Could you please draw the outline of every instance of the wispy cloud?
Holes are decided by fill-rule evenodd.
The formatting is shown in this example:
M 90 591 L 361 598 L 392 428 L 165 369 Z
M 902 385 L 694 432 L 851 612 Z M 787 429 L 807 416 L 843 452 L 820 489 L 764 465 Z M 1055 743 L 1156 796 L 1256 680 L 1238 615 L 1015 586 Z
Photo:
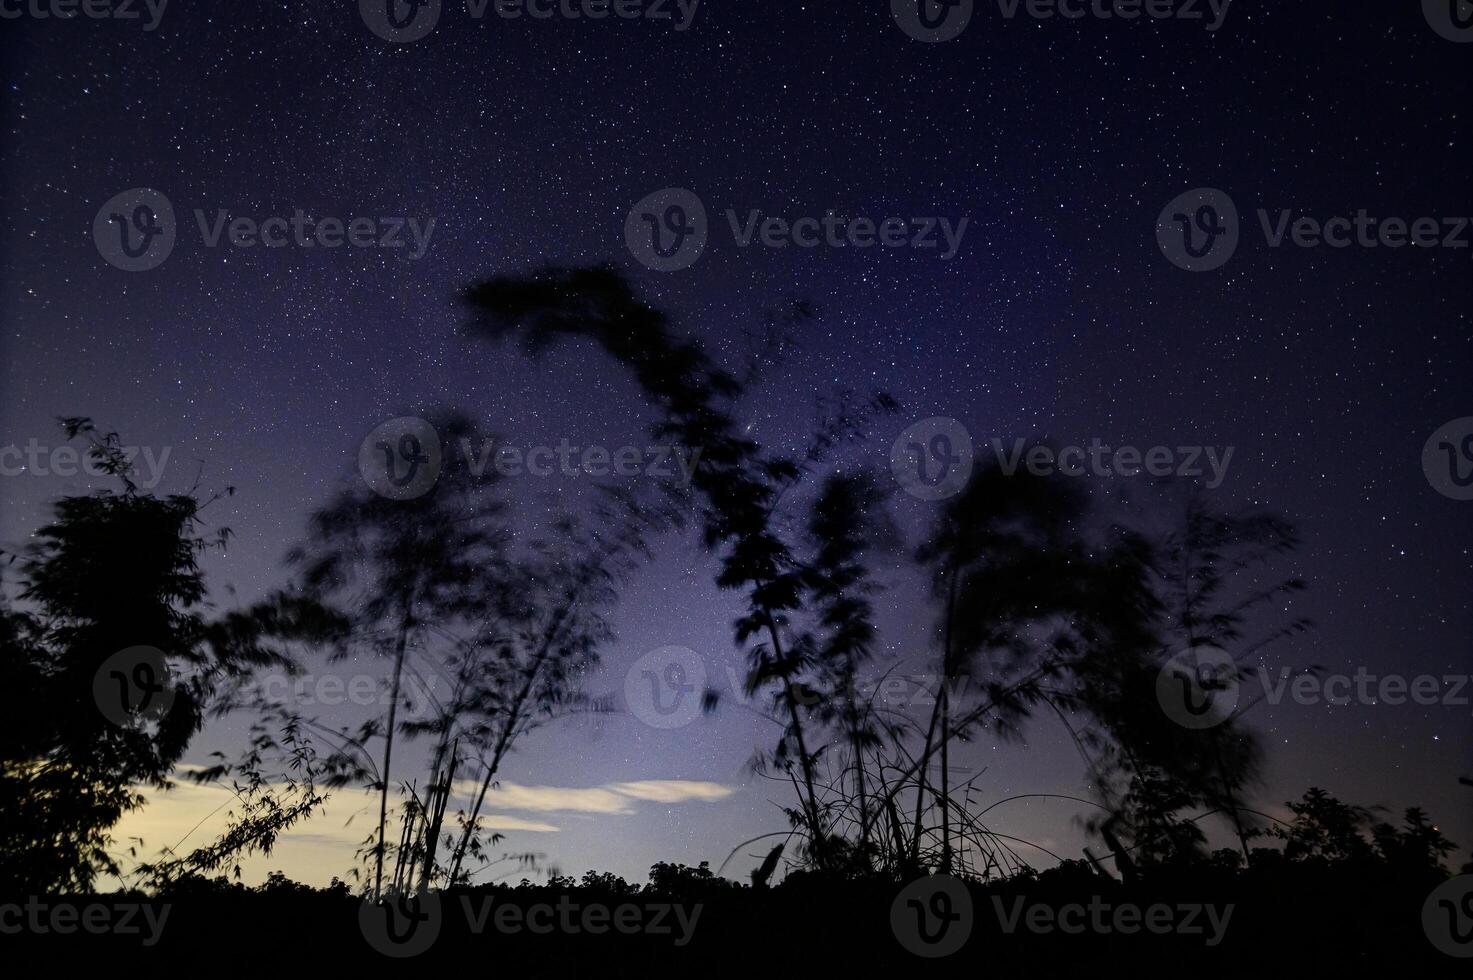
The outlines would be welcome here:
M 615 792 L 637 799 L 662 803 L 699 802 L 712 802 L 727 798 L 735 792 L 734 788 L 711 782 L 680 780 L 649 780 L 610 784 Z
M 642 780 L 587 787 L 530 786 L 506 782 L 488 792 L 480 824 L 485 830 L 537 834 L 559 833 L 564 827 L 538 815 L 560 813 L 621 817 L 636 813 L 640 804 L 711 803 L 731 796 L 736 788 L 712 782 L 685 780 Z M 333 875 L 342 876 L 354 863 L 353 855 L 367 837 L 376 818 L 377 794 L 371 791 L 339 789 L 320 813 L 280 838 L 272 856 L 254 856 L 241 863 L 244 880 L 261 881 L 269 869 L 290 868 L 293 879 L 324 885 Z M 140 811 L 126 815 L 114 831 L 116 856 L 128 867 L 135 860 L 154 860 L 163 848 L 177 846 L 179 855 L 210 842 L 226 829 L 229 814 L 237 802 L 232 790 L 217 784 L 198 785 L 181 779 L 170 792 L 147 790 L 148 804 Z M 458 804 L 468 804 L 480 785 L 472 781 L 457 781 Z M 136 857 L 124 852 L 137 846 Z
M 514 783 L 502 783 L 487 793 L 487 806 L 495 809 L 539 813 L 560 812 L 623 815 L 634 813 L 636 800 L 672 804 L 688 802 L 714 802 L 732 795 L 736 789 L 718 783 L 686 780 L 647 780 L 607 784 L 599 787 L 526 786 Z M 480 787 L 474 782 L 467 780 L 457 782 L 457 796 L 471 798 Z

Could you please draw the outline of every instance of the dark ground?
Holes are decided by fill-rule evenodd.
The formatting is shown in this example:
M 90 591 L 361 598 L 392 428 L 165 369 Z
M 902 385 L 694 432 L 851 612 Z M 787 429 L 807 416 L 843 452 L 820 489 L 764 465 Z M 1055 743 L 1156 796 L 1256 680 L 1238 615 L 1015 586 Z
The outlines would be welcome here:
M 521 976 L 673 976 L 730 971 L 872 976 L 878 971 L 924 969 L 933 962 L 948 975 L 1078 976 L 1083 971 L 1135 976 L 1368 977 L 1466 977 L 1467 965 L 1434 949 L 1421 924 L 1422 904 L 1440 877 L 1377 870 L 1291 866 L 1173 880 L 1169 874 L 1129 887 L 1074 866 L 1030 878 L 969 888 L 974 925 L 958 951 L 934 962 L 908 951 L 904 911 L 892 926 L 892 906 L 900 889 L 883 883 L 831 882 L 795 876 L 769 891 L 729 885 L 719 879 L 677 881 L 636 889 L 611 876 L 603 885 L 498 886 L 442 893 L 428 949 L 407 959 L 392 960 L 373 948 L 385 939 L 347 890 L 313 890 L 287 882 L 254 890 L 199 881 L 166 897 L 132 899 L 171 907 L 155 947 L 144 949 L 149 925 L 141 913 L 132 915 L 140 935 L 4 935 L 0 949 L 10 967 L 48 968 L 91 961 L 130 976 L 146 960 L 194 975 L 305 967 L 317 972 L 358 966 L 477 969 Z M 1203 915 L 1194 919 L 1198 934 L 1105 934 L 1086 927 L 1080 934 L 1003 932 L 997 909 L 1012 910 L 1017 897 L 1056 908 L 1070 903 L 1234 906 L 1219 943 L 1212 945 L 1213 927 Z M 642 934 L 586 934 L 578 924 L 584 909 L 639 909 L 607 912 L 654 928 Z M 501 931 L 495 921 L 511 922 L 539 903 L 550 909 L 533 917 L 546 934 Z M 114 895 L 65 900 L 75 906 L 96 901 L 116 910 L 131 899 Z M 485 915 L 489 898 L 491 913 L 478 932 L 474 918 Z M 661 908 L 681 904 L 686 919 Z M 694 914 L 688 940 L 681 935 Z M 495 911 L 513 905 L 520 913 Z

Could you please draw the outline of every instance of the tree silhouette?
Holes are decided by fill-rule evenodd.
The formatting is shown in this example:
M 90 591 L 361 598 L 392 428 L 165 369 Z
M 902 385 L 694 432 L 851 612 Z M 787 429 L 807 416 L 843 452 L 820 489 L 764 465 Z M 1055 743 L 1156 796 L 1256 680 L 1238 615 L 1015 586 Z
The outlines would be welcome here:
M 774 526 L 774 511 L 786 490 L 803 476 L 803 463 L 763 451 L 733 415 L 732 403 L 744 390 L 735 376 L 715 366 L 697 344 L 674 337 L 665 314 L 641 301 L 623 275 L 608 265 L 568 270 L 554 268 L 525 277 L 497 277 L 471 287 L 465 294 L 472 336 L 493 340 L 516 336 L 533 355 L 566 338 L 589 338 L 632 372 L 641 390 L 661 414 L 650 430 L 656 438 L 703 450 L 692 477 L 706 545 L 720 553 L 719 587 L 745 590 L 748 608 L 734 623 L 734 639 L 740 647 L 751 643 L 746 686 L 750 694 L 772 683 L 786 723 L 775 754 L 781 766 L 797 761 L 802 818 L 808 828 L 811 846 L 822 852 L 824 829 L 818 798 L 814 749 L 808 743 L 800 678 L 810 666 L 809 650 L 785 637 L 790 614 L 799 608 L 804 585 L 802 564 Z M 865 413 L 890 410 L 894 401 L 879 396 L 822 431 L 808 458 L 809 462 L 857 427 Z M 810 313 L 800 305 L 793 314 L 801 319 Z
M 1095 562 L 1081 531 L 1089 500 L 1077 481 L 1061 475 L 1039 476 L 1023 471 L 1009 473 L 996 461 L 976 470 L 961 493 L 947 502 L 916 557 L 929 571 L 938 618 L 940 686 L 920 758 L 939 754 L 939 784 L 934 791 L 941 823 L 941 870 L 950 871 L 953 865 L 949 749 L 952 739 L 964 739 L 984 720 L 1000 732 L 1009 732 L 1050 694 L 1048 683 L 1060 682 L 1079 649 L 1069 631 L 1085 614 L 1089 604 L 1083 587 Z M 918 856 L 926 779 L 924 765 L 917 771 L 915 827 L 912 833 L 912 861 Z M 952 700 L 960 682 L 975 682 L 985 713 L 970 712 Z
M 505 503 L 496 496 L 495 469 L 476 471 L 469 453 L 445 452 L 437 479 L 425 494 L 404 500 L 386 498 L 364 483 L 353 483 L 310 519 L 307 539 L 290 553 L 289 562 L 299 570 L 302 595 L 338 612 L 352 624 L 350 647 L 335 654 L 338 659 L 362 648 L 391 662 L 387 710 L 382 721 L 372 723 L 359 733 L 353 750 L 338 755 L 334 783 L 363 778 L 368 772 L 362 743 L 375 736 L 383 737 L 382 761 L 368 779 L 379 792 L 378 826 L 369 850 L 374 866 L 372 896 L 382 896 L 389 791 L 405 667 L 411 652 L 454 623 L 480 623 L 495 615 L 506 594 L 508 578 L 504 552 L 509 534 L 504 521 Z M 459 413 L 442 413 L 429 420 L 444 446 L 478 437 L 473 423 Z
M 877 633 L 871 596 L 879 590 L 864 559 L 875 549 L 894 549 L 900 538 L 886 509 L 886 499 L 871 472 L 863 471 L 830 475 L 810 509 L 807 530 L 813 554 L 804 571 L 804 582 L 809 591 L 820 637 L 810 641 L 814 651 L 818 721 L 837 730 L 850 755 L 848 768 L 853 780 L 859 835 L 856 863 L 867 870 L 871 859 L 871 815 L 865 774 L 866 754 L 895 732 L 876 717 L 873 704 L 860 696 L 861 670 L 873 656 Z
M 84 438 L 97 470 L 118 480 L 122 488 L 60 499 L 28 550 L 8 557 L 19 571 L 19 604 L 0 608 L 0 646 L 19 683 L 17 699 L 5 714 L 0 772 L 0 878 L 33 890 L 90 887 L 98 873 L 120 871 L 108 852 L 111 826 L 145 801 L 135 787 L 167 788 L 169 773 L 199 729 L 222 681 L 283 662 L 280 654 L 262 641 L 262 633 L 237 631 L 229 621 L 209 621 L 199 555 L 229 542 L 228 528 L 207 534 L 204 511 L 215 498 L 200 500 L 194 491 L 160 497 L 138 491 L 116 433 L 100 433 L 86 417 L 60 421 L 68 438 Z M 131 665 L 134 670 L 146 668 L 155 690 L 123 702 L 124 716 L 108 716 L 100 708 L 94 686 L 113 655 L 138 647 L 158 651 L 158 659 Z
M 1228 815 L 1245 859 L 1250 857 L 1249 841 L 1256 832 L 1249 826 L 1241 800 L 1244 788 L 1255 780 L 1263 757 L 1258 738 L 1242 723 L 1247 704 L 1213 727 L 1187 731 L 1159 710 L 1152 691 L 1162 665 L 1175 654 L 1208 646 L 1228 650 L 1239 665 L 1233 682 L 1246 678 L 1243 663 L 1270 644 L 1301 633 L 1312 624 L 1297 616 L 1253 639 L 1245 634 L 1260 610 L 1279 608 L 1306 586 L 1298 578 L 1275 578 L 1272 564 L 1298 546 L 1293 526 L 1265 510 L 1223 510 L 1195 485 L 1165 487 L 1167 493 L 1133 506 L 1123 518 L 1146 549 L 1136 565 L 1146 592 L 1139 600 L 1147 630 L 1138 634 L 1124 659 L 1112 651 L 1094 660 L 1086 701 L 1101 722 L 1101 731 L 1083 740 L 1100 754 L 1092 760 L 1100 792 L 1117 816 L 1131 809 L 1134 820 L 1156 830 L 1137 829 L 1141 841 L 1174 823 L 1169 813 L 1146 814 L 1142 808 L 1168 800 L 1197 802 Z M 1178 844 L 1197 839 L 1191 831 L 1183 828 Z M 1118 802 L 1129 794 L 1128 808 Z
M 597 662 L 600 649 L 614 638 L 605 613 L 617 600 L 619 582 L 650 556 L 648 538 L 682 521 L 680 511 L 667 504 L 645 500 L 628 491 L 603 487 L 587 521 L 565 516 L 554 522 L 550 534 L 532 543 L 531 554 L 515 557 L 515 579 L 521 586 L 512 605 L 494 629 L 476 641 L 475 673 L 465 688 L 465 708 L 472 721 L 464 727 L 464 741 L 475 751 L 482 776 L 469 812 L 460 814 L 461 833 L 453 845 L 446 878 L 451 884 L 463 881 L 465 857 L 483 854 L 477 839 L 478 822 L 485 799 L 505 759 L 520 738 L 561 711 L 582 705 L 574 681 Z

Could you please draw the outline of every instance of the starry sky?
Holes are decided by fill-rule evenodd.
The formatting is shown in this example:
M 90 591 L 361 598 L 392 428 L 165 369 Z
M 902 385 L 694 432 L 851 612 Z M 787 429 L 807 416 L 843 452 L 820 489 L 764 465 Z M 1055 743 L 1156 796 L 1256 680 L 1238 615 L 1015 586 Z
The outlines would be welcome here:
M 571 345 L 538 361 L 464 338 L 457 292 L 486 275 L 611 260 L 721 362 L 740 366 L 761 311 L 807 296 L 824 311 L 744 406 L 753 434 L 779 450 L 803 447 L 816 394 L 835 386 L 888 389 L 904 408 L 874 434 L 869 462 L 886 467 L 892 440 L 911 422 L 941 415 L 959 420 L 977 441 L 1042 434 L 1070 443 L 1236 447 L 1220 499 L 1268 506 L 1300 522 L 1305 543 L 1289 568 L 1311 584 L 1291 612 L 1315 619 L 1317 630 L 1264 656 L 1264 667 L 1317 663 L 1342 673 L 1468 674 L 1473 627 L 1473 503 L 1438 494 L 1421 468 L 1424 443 L 1439 426 L 1471 415 L 1470 248 L 1270 248 L 1255 212 L 1452 218 L 1473 215 L 1468 183 L 1470 47 L 1437 36 L 1414 0 L 1235 0 L 1217 31 L 1196 20 L 1010 19 L 983 1 L 959 38 L 927 44 L 906 35 L 883 0 L 705 0 L 690 21 L 474 18 L 450 2 L 427 38 L 397 45 L 373 34 L 354 3 L 171 2 L 153 31 L 140 21 L 20 17 L 1 24 L 0 446 L 58 445 L 57 415 L 90 415 L 132 444 L 171 451 L 159 489 L 237 487 L 211 514 L 237 538 L 206 566 L 217 604 L 248 602 L 283 581 L 282 555 L 335 486 L 353 475 L 359 441 L 385 419 L 458 404 L 515 444 L 643 445 L 649 414 L 626 375 L 590 349 Z M 562 870 L 608 869 L 640 881 L 653 860 L 720 863 L 744 839 L 783 829 L 787 789 L 747 772 L 754 746 L 770 746 L 776 727 L 731 696 L 714 716 L 664 731 L 627 716 L 564 722 L 533 735 L 506 767 L 507 796 L 495 804 L 511 850 L 536 850 Z M 1314 783 L 1359 804 L 1425 805 L 1466 854 L 1473 828 L 1459 774 L 1473 774 L 1473 707 L 1281 703 L 1252 712 L 1271 754 L 1255 803 L 1272 813 Z M 713 561 L 691 540 L 673 538 L 625 592 L 594 692 L 617 691 L 634 660 L 667 644 L 694 649 L 725 693 L 742 662 L 729 637 L 737 599 L 712 587 Z M 740 247 L 724 213 L 932 217 L 969 222 L 954 258 L 921 248 Z M 209 246 L 193 215 L 289 219 L 297 209 L 313 216 L 434 219 L 423 256 L 405 249 Z M 1062 731 L 1040 720 L 1022 746 L 982 738 L 955 755 L 986 803 L 1029 792 L 1085 795 L 1084 769 Z M 625 245 L 625 219 L 636 202 L 664 188 L 690 188 L 711 211 L 710 243 L 691 267 L 663 274 L 640 266 Z M 1178 269 L 1156 244 L 1157 215 L 1180 193 L 1207 186 L 1228 193 L 1242 214 L 1242 241 L 1227 265 L 1208 273 Z M 113 268 L 94 244 L 93 223 L 105 201 L 138 186 L 165 194 L 177 214 L 177 240 L 166 262 L 142 273 Z M 277 867 L 318 882 L 352 864 L 349 799 L 252 872 Z M 55 497 L 84 489 L 88 480 L 28 472 L 0 477 L 0 541 L 23 544 Z M 998 808 L 995 829 L 1076 857 L 1085 839 L 1068 802 L 1035 799 Z M 924 667 L 912 643 L 920 584 L 900 565 L 885 569 L 881 659 Z M 200 790 L 182 790 L 127 824 L 154 846 L 216 804 Z M 228 718 L 202 733 L 187 761 L 238 746 L 246 722 Z M 914 541 L 935 505 L 899 494 L 897 516 Z M 744 848 L 726 870 L 740 877 L 755 863 Z

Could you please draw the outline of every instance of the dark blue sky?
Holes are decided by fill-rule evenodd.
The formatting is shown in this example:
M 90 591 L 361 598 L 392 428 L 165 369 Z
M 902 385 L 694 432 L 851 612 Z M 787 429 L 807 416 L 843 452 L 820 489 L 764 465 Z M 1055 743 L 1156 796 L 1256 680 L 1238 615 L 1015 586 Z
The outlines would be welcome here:
M 460 404 L 515 444 L 643 444 L 647 414 L 627 377 L 590 349 L 567 347 L 540 363 L 460 337 L 456 292 L 481 277 L 554 263 L 619 262 L 683 330 L 735 366 L 759 311 L 805 295 L 825 311 L 747 404 L 753 433 L 776 447 L 802 446 L 817 390 L 887 388 L 904 406 L 868 446 L 876 466 L 908 423 L 938 415 L 961 420 L 977 443 L 1044 433 L 1067 443 L 1234 446 L 1220 498 L 1266 505 L 1301 523 L 1304 543 L 1292 566 L 1311 586 L 1294 608 L 1319 628 L 1263 660 L 1267 669 L 1316 663 L 1341 673 L 1468 674 L 1473 633 L 1472 503 L 1440 496 L 1422 473 L 1422 445 L 1438 426 L 1471 415 L 1470 248 L 1270 248 L 1256 214 L 1468 217 L 1470 47 L 1439 38 L 1416 3 L 1235 0 L 1216 32 L 1199 21 L 1008 19 L 982 1 L 957 40 L 924 45 L 899 30 L 885 1 L 705 0 L 686 31 L 657 20 L 473 19 L 452 3 L 425 40 L 395 46 L 369 32 L 353 4 L 173 3 L 152 32 L 130 21 L 11 19 L 2 26 L 4 147 L 0 152 L 0 445 L 57 444 L 56 415 L 91 415 L 136 444 L 172 451 L 161 488 L 236 486 L 236 496 L 213 511 L 238 537 L 208 568 L 221 603 L 252 598 L 281 580 L 280 556 L 338 480 L 351 477 L 359 440 L 386 418 Z M 653 859 L 719 862 L 741 839 L 781 828 L 785 789 L 750 778 L 743 764 L 774 727 L 731 703 L 714 717 L 665 733 L 628 718 L 540 731 L 510 762 L 508 782 L 568 788 L 647 780 L 700 780 L 735 788 L 720 802 L 641 803 L 625 816 L 554 811 L 558 833 L 521 833 L 507 847 L 542 850 L 568 871 L 598 866 L 640 879 Z M 1427 806 L 1465 850 L 1473 833 L 1458 775 L 1473 773 L 1472 707 L 1283 704 L 1253 711 L 1270 749 L 1266 810 L 1315 783 L 1354 803 Z M 711 564 L 692 541 L 668 541 L 657 566 L 631 584 L 618 613 L 620 639 L 591 688 L 615 691 L 638 656 L 671 643 L 696 649 L 717 677 L 741 665 L 729 637 L 734 601 L 711 586 Z M 738 247 L 723 214 L 967 218 L 960 250 Z M 434 219 L 424 256 L 384 248 L 209 247 L 193 214 L 289 218 L 298 207 L 315 216 Z M 1082 793 L 1083 770 L 1060 730 L 1040 718 L 1025 747 L 981 740 L 964 751 L 985 802 L 1027 792 Z M 640 267 L 625 247 L 624 222 L 635 201 L 670 186 L 694 190 L 711 214 L 710 244 L 693 267 L 663 275 Z M 1176 195 L 1202 186 L 1224 190 L 1242 214 L 1242 243 L 1223 269 L 1195 274 L 1173 266 L 1156 245 L 1156 217 Z M 102 261 L 91 228 L 103 202 L 135 186 L 161 191 L 177 212 L 177 242 L 162 266 L 129 274 Z M 52 500 L 83 481 L 29 474 L 0 477 L 0 541 L 22 543 Z M 1079 853 L 1073 810 L 1054 801 L 999 810 L 998 830 Z M 899 572 L 882 612 L 887 656 L 912 659 L 915 581 Z M 239 724 L 211 727 L 190 757 L 231 745 Z M 914 536 L 931 511 L 902 493 L 899 516 Z

